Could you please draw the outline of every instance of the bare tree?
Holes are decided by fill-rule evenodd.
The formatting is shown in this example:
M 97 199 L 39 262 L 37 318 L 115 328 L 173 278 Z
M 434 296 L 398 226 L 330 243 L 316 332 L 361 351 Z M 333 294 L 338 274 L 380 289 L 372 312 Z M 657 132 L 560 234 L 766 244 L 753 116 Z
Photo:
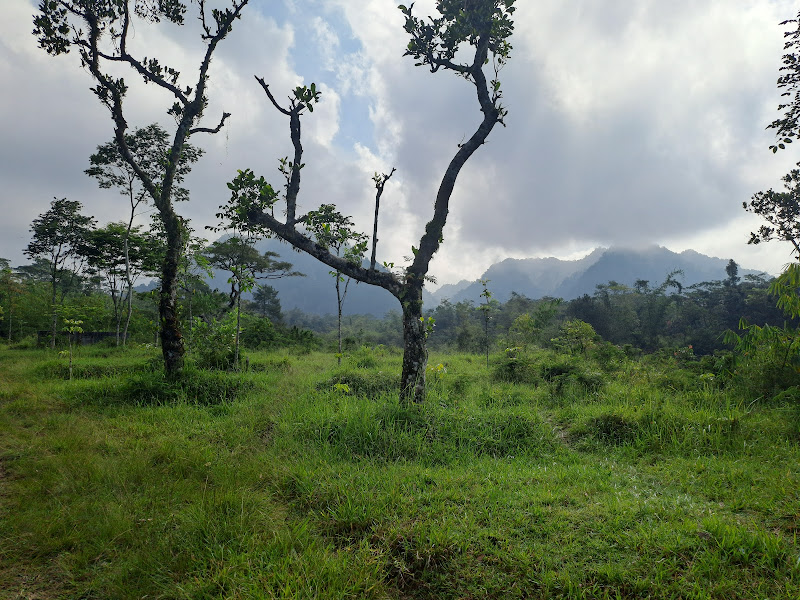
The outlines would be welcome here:
M 246 213 L 250 227 L 260 228 L 283 239 L 298 249 L 305 251 L 344 276 L 386 289 L 400 301 L 403 315 L 404 355 L 401 382 L 401 399 L 406 402 L 423 400 L 425 393 L 425 372 L 427 364 L 426 329 L 422 316 L 422 291 L 431 260 L 441 244 L 451 196 L 458 176 L 467 161 L 485 141 L 496 124 L 502 123 L 507 111 L 501 104 L 501 89 L 497 74 L 510 55 L 511 45 L 507 42 L 513 30 L 514 0 L 438 0 L 437 5 L 440 17 L 423 20 L 412 15 L 413 6 L 399 6 L 405 17 L 405 29 L 411 38 L 405 54 L 414 58 L 417 65 L 425 65 L 434 73 L 440 70 L 451 71 L 473 84 L 483 119 L 471 137 L 459 147 L 443 176 L 433 206 L 433 216 L 426 226 L 410 265 L 399 273 L 376 270 L 337 256 L 298 227 L 306 224 L 307 216 L 297 216 L 296 209 L 302 167 L 301 116 L 306 110 L 311 111 L 320 96 L 315 86 L 295 88 L 287 107 L 281 106 L 263 79 L 256 78 L 274 107 L 289 118 L 294 157 L 281 160 L 281 170 L 286 178 L 285 195 L 285 221 L 274 217 L 274 207 L 279 195 L 262 178 L 256 179 L 252 171 L 241 171 L 229 187 L 232 191 L 229 212 Z M 458 51 L 465 45 L 470 48 L 471 62 L 459 63 L 456 58 L 465 55 Z M 494 78 L 488 81 L 483 69 L 487 64 L 494 68 Z
M 226 37 L 248 0 L 231 0 L 231 8 L 211 10 L 207 15 L 205 0 L 197 0 L 202 39 L 206 46 L 194 87 L 181 87 L 179 72 L 153 58 L 137 57 L 129 52 L 128 39 L 136 20 L 159 24 L 163 20 L 179 25 L 183 24 L 187 5 L 181 0 L 160 0 L 156 2 L 121 0 L 99 2 L 95 0 L 41 0 L 34 18 L 34 32 L 42 48 L 51 55 L 65 54 L 74 48 L 78 50 L 82 66 L 89 71 L 97 84 L 92 91 L 110 112 L 114 123 L 115 138 L 120 154 L 133 170 L 152 199 L 158 210 L 166 232 L 167 249 L 162 267 L 162 286 L 159 305 L 162 350 L 167 374 L 174 375 L 180 373 L 183 367 L 184 348 L 177 308 L 177 279 L 183 232 L 180 218 L 173 207 L 174 188 L 188 137 L 197 133 L 216 133 L 221 130 L 229 114 L 225 112 L 215 128 L 201 127 L 200 121 L 208 101 L 206 94 L 212 57 L 219 43 Z M 176 119 L 177 126 L 165 157 L 163 171 L 155 179 L 133 154 L 125 134 L 128 127 L 123 106 L 128 87 L 124 80 L 108 73 L 115 64 L 127 65 L 147 83 L 156 85 L 172 97 L 173 103 L 167 112 Z

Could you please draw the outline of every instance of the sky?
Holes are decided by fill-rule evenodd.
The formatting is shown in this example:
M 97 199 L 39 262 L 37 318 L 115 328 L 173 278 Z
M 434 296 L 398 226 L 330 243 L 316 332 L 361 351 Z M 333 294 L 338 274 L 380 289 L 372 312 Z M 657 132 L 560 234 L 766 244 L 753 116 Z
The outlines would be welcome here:
M 800 147 L 773 154 L 774 133 L 765 126 L 779 116 L 776 82 L 783 49 L 783 22 L 800 11 L 798 0 L 517 0 L 511 59 L 500 74 L 508 116 L 462 170 L 453 195 L 442 247 L 429 271 L 442 284 L 477 278 L 493 263 L 502 259 L 553 256 L 575 260 L 599 246 L 662 245 L 676 251 L 691 249 L 776 275 L 792 259 L 789 244 L 778 242 L 748 247 L 749 234 L 762 222 L 741 207 L 756 191 L 781 187 L 780 179 L 800 158 Z M 217 207 L 227 200 L 226 182 L 248 167 L 280 187 L 279 158 L 292 154 L 287 118 L 273 108 L 253 76 L 263 77 L 280 101 L 296 86 L 315 82 L 322 91 L 321 105 L 303 118 L 304 166 L 299 211 L 331 203 L 352 217 L 360 230 L 371 234 L 374 209 L 373 173 L 397 169 L 382 197 L 377 259 L 402 265 L 423 232 L 443 173 L 460 143 L 471 135 L 482 118 L 473 85 L 449 72 L 432 73 L 402 55 L 408 41 L 396 0 L 252 0 L 215 55 L 210 73 L 209 102 L 203 125 L 215 127 L 223 111 L 233 114 L 219 135 L 197 134 L 190 141 L 206 151 L 186 182 L 192 200 L 177 207 L 201 236 L 214 237 L 203 227 L 216 224 Z M 126 219 L 128 204 L 115 190 L 102 190 L 83 172 L 95 147 L 114 138 L 111 117 L 90 91 L 92 79 L 80 66 L 76 52 L 53 58 L 40 49 L 31 31 L 35 0 L 3 0 L 4 17 L 0 22 L 0 210 L 0 255 L 15 265 L 29 262 L 22 252 L 30 239 L 29 225 L 56 198 L 78 199 L 99 224 Z M 192 85 L 204 49 L 193 3 L 184 26 L 136 24 L 128 47 L 132 55 L 157 57 L 182 71 L 184 85 Z M 165 113 L 174 100 L 153 85 L 144 86 L 135 74 L 121 72 L 132 87 L 125 107 L 131 129 L 157 122 L 174 132 L 174 121 Z M 435 14 L 435 0 L 418 0 L 416 14 Z M 228 0 L 209 0 L 212 6 L 228 6 Z

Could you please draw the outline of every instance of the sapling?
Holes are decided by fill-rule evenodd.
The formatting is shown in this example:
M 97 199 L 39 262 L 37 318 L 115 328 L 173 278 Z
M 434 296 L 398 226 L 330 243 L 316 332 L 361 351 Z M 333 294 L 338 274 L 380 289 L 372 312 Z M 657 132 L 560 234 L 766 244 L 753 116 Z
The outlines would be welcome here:
M 73 376 L 73 341 L 75 334 L 80 334 L 84 331 L 82 327 L 83 320 L 75 319 L 64 319 L 63 331 L 68 333 L 68 343 L 69 351 L 68 349 L 69 365 L 69 379 L 72 380 Z

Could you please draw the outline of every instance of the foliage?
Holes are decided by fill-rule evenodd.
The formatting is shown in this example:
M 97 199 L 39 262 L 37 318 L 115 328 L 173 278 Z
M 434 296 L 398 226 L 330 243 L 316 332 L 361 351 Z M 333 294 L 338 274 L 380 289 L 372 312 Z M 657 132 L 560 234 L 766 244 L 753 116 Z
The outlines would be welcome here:
M 268 318 L 273 322 L 281 322 L 283 319 L 280 300 L 276 289 L 269 285 L 257 285 L 253 294 L 252 300 L 249 304 L 249 308 L 260 314 L 263 317 Z
M 233 364 L 238 365 L 239 359 L 241 304 L 241 294 L 252 290 L 258 279 L 273 279 L 292 276 L 300 276 L 304 274 L 291 270 L 291 263 L 275 260 L 279 254 L 270 251 L 260 254 L 251 244 L 248 240 L 233 236 L 223 240 L 218 240 L 209 246 L 204 255 L 209 266 L 226 270 L 230 272 L 231 276 L 228 280 L 231 286 L 229 307 L 235 309 L 236 320 Z
M 598 336 L 594 329 L 590 324 L 578 319 L 572 319 L 566 321 L 561 325 L 560 336 L 551 340 L 551 343 L 556 347 L 561 348 L 572 354 L 586 354 L 587 350 L 593 346 Z
M 757 232 L 752 232 L 748 244 L 757 244 L 774 240 L 788 241 L 792 244 L 797 259 L 800 259 L 800 169 L 792 169 L 788 174 L 782 177 L 785 192 L 777 192 L 771 189 L 755 193 L 749 203 L 743 203 L 743 209 L 758 215 L 767 221 L 768 225 L 762 225 Z
M 789 98 L 788 102 L 783 103 L 778 106 L 778 111 L 784 111 L 782 118 L 777 119 L 770 124 L 769 128 L 775 129 L 779 142 L 770 148 L 775 153 L 779 149 L 784 149 L 786 144 L 790 144 L 793 138 L 797 139 L 800 135 L 800 56 L 797 51 L 800 47 L 800 12 L 798 18 L 785 20 L 782 25 L 791 24 L 795 28 L 784 33 L 785 42 L 784 47 L 785 53 L 782 59 L 783 65 L 780 69 L 781 75 L 777 81 L 778 89 L 782 91 L 782 97 Z
M 196 318 L 192 326 L 192 335 L 194 340 L 193 351 L 197 365 L 202 369 L 229 370 L 238 369 L 236 348 L 237 322 L 235 313 L 231 312 L 220 320 L 212 319 L 208 322 Z
M 307 214 L 304 219 L 304 224 L 310 235 L 319 245 L 352 264 L 361 264 L 367 249 L 367 236 L 362 233 L 355 231 L 352 218 L 342 215 L 333 204 L 322 204 L 320 208 Z M 341 327 L 343 307 L 351 278 L 342 276 L 341 270 L 335 269 L 329 273 L 334 277 L 337 300 L 337 313 L 338 317 L 337 336 L 338 347 L 337 360 L 341 365 L 342 347 L 342 340 Z
M 800 329 L 785 322 L 782 327 L 768 325 L 758 326 L 743 318 L 739 325 L 739 330 L 745 332 L 740 335 L 732 331 L 726 332 L 726 341 L 734 346 L 735 353 L 740 357 L 737 374 L 742 381 L 741 385 L 748 390 L 749 396 L 760 399 L 770 398 L 791 387 L 800 385 Z M 797 297 L 800 286 L 800 264 L 794 262 L 771 284 L 769 290 L 772 295 L 778 297 L 777 306 L 783 310 L 787 317 L 796 320 L 800 315 L 800 302 Z
M 797 257 L 800 261 L 800 227 L 797 222 L 800 215 L 800 204 L 798 197 L 798 183 L 800 179 L 800 170 L 794 169 L 783 177 L 785 192 L 776 192 L 771 189 L 765 192 L 759 192 L 754 195 L 749 203 L 742 204 L 745 210 L 757 214 L 766 220 L 769 225 L 762 225 L 757 232 L 752 232 L 748 243 L 755 244 L 775 239 L 791 242 Z M 800 56 L 798 52 L 800 45 L 800 19 L 788 19 L 781 24 L 791 24 L 795 28 L 784 33 L 786 40 L 784 46 L 783 65 L 780 69 L 781 74 L 777 81 L 778 89 L 782 91 L 782 97 L 790 99 L 778 105 L 778 110 L 783 112 L 782 117 L 773 121 L 768 127 L 775 130 L 778 142 L 770 147 L 773 153 L 784 148 L 800 135 L 800 124 L 797 119 L 800 115 Z
M 69 335 L 69 347 L 68 351 L 69 363 L 69 378 L 71 381 L 73 374 L 73 347 L 75 339 L 75 335 L 83 333 L 83 321 L 79 319 L 64 319 L 63 324 L 63 330 Z
M 117 141 L 113 140 L 97 147 L 96 152 L 90 156 L 90 167 L 84 173 L 97 179 L 99 187 L 103 189 L 117 188 L 120 194 L 130 201 L 132 213 L 143 203 L 147 203 L 149 194 L 131 163 L 121 153 Z M 136 127 L 132 134 L 125 134 L 125 143 L 134 163 L 152 180 L 157 181 L 163 178 L 171 149 L 169 134 L 159 124 L 155 123 L 144 127 Z M 190 172 L 193 164 L 197 162 L 204 153 L 202 149 L 187 143 L 183 145 L 174 175 L 175 183 L 180 184 Z M 177 184 L 172 192 L 174 201 L 188 201 L 190 190 Z
M 255 318 L 248 315 L 243 320 L 242 330 L 240 336 L 240 341 L 244 347 L 252 349 L 269 349 L 280 345 L 281 338 L 280 334 L 269 319 L 265 317 Z
M 86 249 L 85 240 L 88 232 L 95 222 L 93 218 L 81 214 L 82 204 L 77 201 L 71 201 L 64 199 L 53 199 L 48 210 L 34 219 L 31 226 L 32 238 L 23 252 L 30 258 L 44 257 L 49 260 L 52 269 L 57 273 L 71 263 L 80 263 L 84 257 Z
M 484 328 L 484 347 L 486 359 L 486 366 L 489 367 L 490 334 L 489 329 L 492 313 L 496 308 L 497 301 L 492 300 L 493 293 L 488 288 L 489 280 L 481 279 L 482 291 L 480 295 L 482 301 L 478 308 L 482 315 Z
M 88 233 L 94 222 L 93 218 L 81 214 L 82 204 L 77 201 L 70 201 L 65 198 L 52 200 L 49 210 L 35 218 L 31 226 L 32 238 L 23 253 L 30 258 L 37 258 L 46 260 L 49 281 L 51 288 L 51 347 L 55 349 L 57 330 L 57 316 L 56 312 L 57 302 L 63 302 L 68 289 L 74 285 L 84 266 L 88 250 L 86 240 Z
M 298 276 L 303 274 L 291 270 L 292 264 L 285 261 L 275 260 L 280 257 L 277 253 L 269 251 L 261 253 L 246 240 L 239 237 L 232 236 L 223 240 L 218 240 L 209 245 L 204 252 L 204 256 L 209 266 L 227 271 L 232 275 L 227 282 L 232 285 L 229 296 L 231 309 L 235 306 L 242 293 L 252 290 L 257 280 L 275 279 L 290 276 Z

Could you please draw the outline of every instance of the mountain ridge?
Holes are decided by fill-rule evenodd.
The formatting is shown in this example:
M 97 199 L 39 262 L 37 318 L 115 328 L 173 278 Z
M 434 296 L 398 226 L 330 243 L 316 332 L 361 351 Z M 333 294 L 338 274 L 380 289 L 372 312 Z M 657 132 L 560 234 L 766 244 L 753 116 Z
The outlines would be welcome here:
M 455 284 L 446 284 L 433 291 L 424 290 L 425 308 L 432 308 L 446 299 L 454 303 L 462 301 L 481 302 L 482 280 L 489 280 L 488 287 L 496 301 L 506 302 L 513 292 L 535 299 L 547 296 L 569 300 L 595 292 L 597 285 L 614 281 L 632 288 L 637 280 L 648 280 L 652 288 L 660 285 L 670 273 L 680 270 L 677 280 L 685 287 L 705 281 L 725 279 L 728 259 L 707 256 L 693 250 L 687 250 L 677 253 L 660 246 L 653 246 L 635 249 L 619 247 L 597 248 L 585 257 L 574 260 L 564 260 L 553 257 L 516 259 L 508 258 L 492 265 L 475 281 L 463 280 Z M 270 251 L 278 253 L 281 260 L 292 262 L 294 270 L 304 273 L 306 277 L 294 277 L 265 281 L 277 290 L 284 313 L 296 309 L 316 315 L 335 314 L 337 308 L 334 282 L 328 267 L 307 254 L 294 251 L 291 247 L 276 240 L 263 240 L 256 245 L 260 252 Z M 387 290 L 351 281 L 343 307 L 344 315 L 369 314 L 382 318 L 387 312 L 401 310 L 398 301 Z M 208 285 L 227 292 L 229 274 L 216 270 Z M 739 276 L 763 274 L 765 272 L 739 267 Z M 250 299 L 252 294 L 244 294 L 243 298 Z
M 491 266 L 481 278 L 449 297 L 441 294 L 439 289 L 433 295 L 437 304 L 446 298 L 453 302 L 468 301 L 479 302 L 483 286 L 479 280 L 489 280 L 488 289 L 493 293 L 493 298 L 501 302 L 508 301 L 512 291 L 534 299 L 547 296 L 570 300 L 594 292 L 597 285 L 614 281 L 632 288 L 637 280 L 647 280 L 651 286 L 660 285 L 670 274 L 678 271 L 677 280 L 685 287 L 706 281 L 725 279 L 728 259 L 707 256 L 693 250 L 687 250 L 677 253 L 660 246 L 654 245 L 637 249 L 618 247 L 598 248 L 584 258 L 570 261 L 550 257 L 537 259 L 507 259 Z M 759 275 L 765 272 L 739 267 L 739 275 Z

